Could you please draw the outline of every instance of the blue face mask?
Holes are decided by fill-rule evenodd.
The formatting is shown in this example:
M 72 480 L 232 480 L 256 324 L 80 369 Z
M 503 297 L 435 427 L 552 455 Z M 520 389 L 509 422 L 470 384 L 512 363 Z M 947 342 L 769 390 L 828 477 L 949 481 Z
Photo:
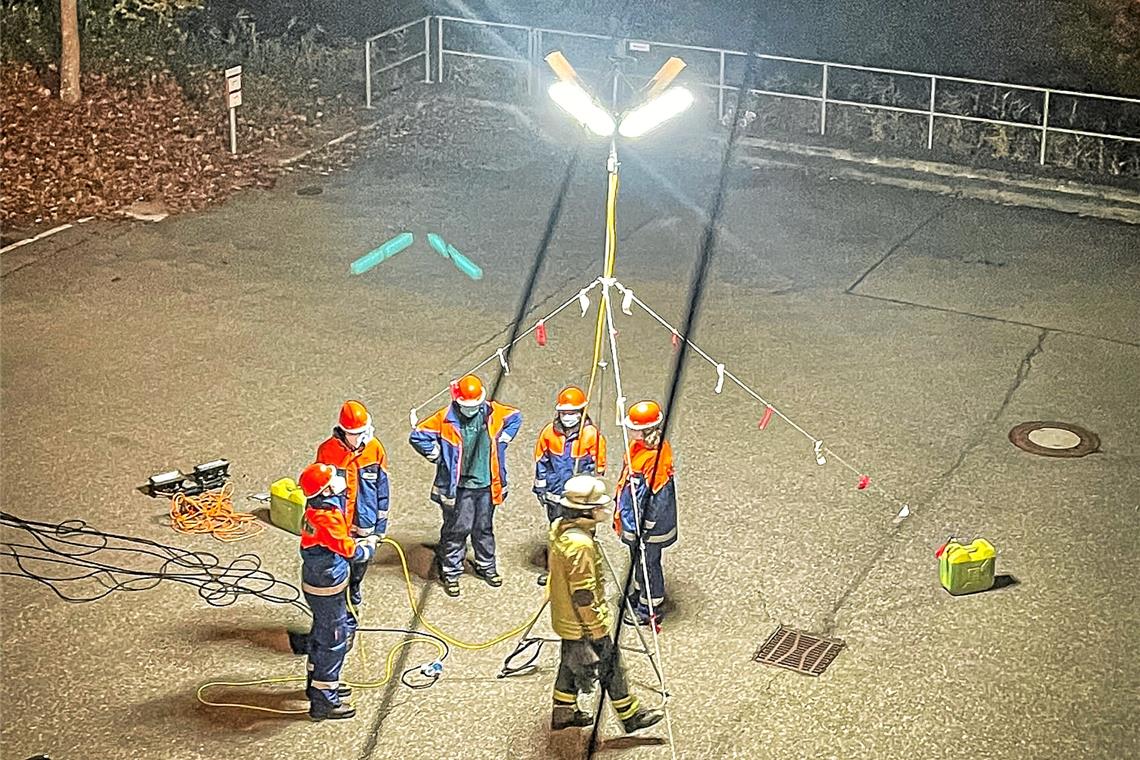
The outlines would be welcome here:
M 480 406 L 472 407 L 458 406 L 459 414 L 466 419 L 470 419 L 476 416 L 480 410 Z

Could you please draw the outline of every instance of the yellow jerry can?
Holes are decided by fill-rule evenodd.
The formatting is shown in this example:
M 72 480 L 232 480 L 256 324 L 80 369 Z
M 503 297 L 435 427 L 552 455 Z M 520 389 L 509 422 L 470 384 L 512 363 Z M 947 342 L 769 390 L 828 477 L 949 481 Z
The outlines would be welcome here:
M 270 485 L 270 520 L 274 525 L 297 535 L 301 533 L 301 522 L 303 517 L 306 501 L 304 494 L 292 478 L 283 478 Z
M 988 541 L 979 538 L 968 544 L 951 541 L 938 551 L 940 583 L 951 595 L 963 595 L 988 590 L 993 586 L 995 578 L 995 565 L 996 551 Z

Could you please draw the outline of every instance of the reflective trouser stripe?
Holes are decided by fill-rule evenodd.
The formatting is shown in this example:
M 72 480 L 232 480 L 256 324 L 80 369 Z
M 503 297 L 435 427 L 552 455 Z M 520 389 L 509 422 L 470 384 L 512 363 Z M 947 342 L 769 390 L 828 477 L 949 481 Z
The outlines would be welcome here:
M 553 693 L 553 700 L 556 705 L 576 705 L 576 695 L 555 689 Z
M 665 534 L 661 535 L 650 535 L 645 538 L 646 542 L 651 543 L 663 543 L 671 540 L 677 536 L 677 530 L 675 526 L 674 528 Z
M 324 681 L 312 680 L 311 685 L 315 688 L 325 690 L 337 690 L 339 686 L 339 681 Z
M 633 716 L 638 711 L 639 705 L 637 698 L 632 695 L 622 700 L 614 700 L 612 703 L 620 719 L 625 720 Z
M 349 581 L 347 579 L 333 587 L 323 587 L 315 586 L 302 582 L 302 588 L 303 592 L 311 594 L 315 596 L 334 596 L 344 591 L 348 586 Z

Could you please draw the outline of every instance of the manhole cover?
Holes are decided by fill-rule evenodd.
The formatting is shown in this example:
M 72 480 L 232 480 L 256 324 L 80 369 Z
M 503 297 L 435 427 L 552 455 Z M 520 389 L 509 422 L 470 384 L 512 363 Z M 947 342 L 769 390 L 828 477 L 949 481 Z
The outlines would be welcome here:
M 845 642 L 791 629 L 780 625 L 760 647 L 754 655 L 753 660 L 762 664 L 785 668 L 807 675 L 818 676 L 830 665 L 845 646 Z
M 319 195 L 323 192 L 323 188 L 320 186 L 305 186 L 296 190 L 296 194 L 300 196 L 315 196 Z
M 1053 421 L 1036 421 L 1018 424 L 1009 433 L 1009 440 L 1018 448 L 1033 454 L 1050 457 L 1081 457 L 1099 450 L 1099 437 L 1091 431 L 1073 424 Z

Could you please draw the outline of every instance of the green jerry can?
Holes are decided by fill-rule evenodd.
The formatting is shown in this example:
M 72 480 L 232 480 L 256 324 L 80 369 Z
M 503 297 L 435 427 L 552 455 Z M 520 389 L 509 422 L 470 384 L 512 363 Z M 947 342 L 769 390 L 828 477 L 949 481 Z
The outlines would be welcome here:
M 963 544 L 953 540 L 944 545 L 936 554 L 939 560 L 939 572 L 941 585 L 952 595 L 963 595 L 989 590 L 995 583 L 995 549 L 988 541 L 979 538 L 968 544 Z
M 301 523 L 304 512 L 306 500 L 304 494 L 292 478 L 283 478 L 270 485 L 270 521 L 276 526 L 297 535 L 301 534 Z

